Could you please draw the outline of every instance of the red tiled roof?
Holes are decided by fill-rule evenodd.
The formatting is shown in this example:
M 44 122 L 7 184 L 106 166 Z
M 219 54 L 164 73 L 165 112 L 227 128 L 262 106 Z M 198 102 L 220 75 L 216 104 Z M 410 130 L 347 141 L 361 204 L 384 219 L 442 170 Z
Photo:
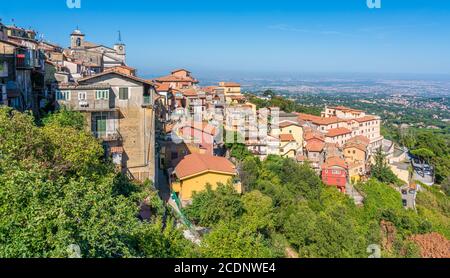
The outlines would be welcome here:
M 347 141 L 350 142 L 355 142 L 362 143 L 368 145 L 370 144 L 370 139 L 365 136 L 361 135 L 357 135 L 357 136 L 353 137 Z
M 311 131 L 306 131 L 304 134 L 304 139 L 307 141 L 314 139 L 319 139 L 317 140 L 325 141 L 323 134 L 313 131 L 309 130 Z
M 341 122 L 342 122 L 346 121 L 337 117 L 323 117 L 307 114 L 300 113 L 298 116 L 298 117 L 300 120 L 312 122 L 313 124 L 320 125 L 328 125 Z
M 170 84 L 164 83 L 162 84 L 155 84 L 156 91 L 159 92 L 165 92 L 169 91 L 170 87 Z
M 360 110 L 359 110 L 343 106 L 337 106 L 335 107 L 328 107 L 331 109 L 339 110 L 343 112 L 351 112 L 360 113 L 364 111 Z
M 115 71 L 104 71 L 106 72 L 99 73 L 95 75 L 90 76 L 79 79 L 78 82 L 82 82 L 85 81 L 99 77 L 110 74 L 116 74 L 126 78 L 128 78 L 138 82 L 154 86 L 155 84 L 146 80 L 130 75 L 121 72 Z
M 288 142 L 295 141 L 295 139 L 292 134 L 280 134 L 279 137 L 281 142 Z
M 346 164 L 344 159 L 337 157 L 331 157 L 326 160 L 326 162 L 322 165 L 322 169 L 326 169 L 335 166 L 340 167 L 346 169 L 348 168 L 347 164 Z
M 178 165 L 176 166 L 175 171 L 176 175 L 179 179 L 183 179 L 192 176 L 205 172 L 212 172 L 227 173 L 232 175 L 236 175 L 236 169 L 234 165 L 230 161 L 223 157 L 219 157 L 202 154 L 194 153 L 184 157 Z
M 308 142 L 307 141 L 306 147 L 307 151 L 312 152 L 320 152 L 324 149 L 325 145 L 323 142 L 316 140 L 312 140 Z
M 171 72 L 173 74 L 177 72 L 184 71 L 188 73 L 192 73 L 190 71 L 182 68 L 178 69 L 176 69 Z
M 297 122 L 289 121 L 282 121 L 279 123 L 279 127 L 282 128 L 294 125 L 296 126 L 300 126 Z
M 216 89 L 218 87 L 214 86 L 206 86 L 208 87 L 204 87 L 200 89 L 206 93 L 213 93 Z
M 354 120 L 360 123 L 371 121 L 376 120 L 378 119 L 374 116 L 369 116 L 371 115 L 359 118 L 355 118 Z
M 352 132 L 352 131 L 346 128 L 336 128 L 328 130 L 328 131 L 326 135 L 328 137 L 335 137 L 340 135 L 351 134 Z
M 352 142 L 348 142 L 344 145 L 344 149 L 351 148 L 356 148 L 365 152 L 367 151 L 367 145 L 360 143 Z
M 220 84 L 224 86 L 221 87 L 240 87 L 242 86 L 238 83 L 234 82 L 224 82 Z
M 197 83 L 198 81 L 190 77 L 180 77 L 172 75 L 166 75 L 168 76 L 157 77 L 159 78 L 154 78 L 154 81 L 159 82 L 190 82 Z

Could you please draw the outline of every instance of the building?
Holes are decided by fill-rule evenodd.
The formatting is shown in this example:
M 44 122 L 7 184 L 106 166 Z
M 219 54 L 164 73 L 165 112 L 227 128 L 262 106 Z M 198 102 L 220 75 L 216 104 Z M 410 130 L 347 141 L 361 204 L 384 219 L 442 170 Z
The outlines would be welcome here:
M 194 193 L 206 190 L 207 185 L 210 185 L 213 190 L 217 188 L 218 184 L 225 184 L 232 183 L 237 192 L 241 193 L 242 191 L 241 183 L 236 180 L 237 174 L 235 166 L 229 161 L 226 158 L 200 154 L 190 154 L 185 157 L 176 167 L 171 177 L 171 188 L 178 196 L 181 201 L 185 204 L 191 201 Z
M 226 102 L 229 104 L 236 103 L 240 103 L 245 102 L 245 98 L 241 93 L 241 86 L 239 83 L 233 82 L 219 82 L 219 84 L 218 88 L 222 90 L 224 93 Z
M 367 137 L 359 135 L 359 136 L 354 137 L 347 141 L 343 148 L 343 152 L 345 160 L 349 167 L 349 177 L 351 182 L 354 183 L 358 182 L 363 179 L 368 171 L 369 166 L 370 162 L 370 156 L 368 147 L 370 143 L 370 141 Z
M 335 186 L 341 192 L 345 193 L 348 176 L 348 167 L 343 158 L 337 157 L 329 157 L 321 167 L 322 169 L 322 181 L 327 185 L 331 186 Z
M 71 43 L 69 49 L 65 50 L 65 55 L 72 57 L 76 60 L 85 63 L 102 68 L 102 69 L 107 68 L 126 65 L 126 45 L 122 43 L 120 33 L 119 34 L 119 40 L 112 48 L 107 46 L 90 42 L 85 40 L 85 35 L 78 28 L 71 33 L 70 38 Z
M 324 139 L 318 136 L 311 136 L 306 138 L 305 139 L 305 152 L 304 152 L 306 160 L 310 162 L 311 167 L 318 172 L 320 172 L 320 168 L 324 160 L 324 155 L 325 143 Z
M 352 136 L 352 131 L 348 129 L 343 127 L 338 127 L 340 128 L 333 128 L 328 130 L 325 135 L 325 140 L 327 143 L 338 144 L 339 146 L 343 146 Z
M 286 134 L 292 134 L 294 138 L 298 145 L 299 146 L 303 146 L 303 129 L 301 125 L 296 122 L 287 120 L 285 120 L 279 123 L 277 128 L 272 129 L 272 133 L 273 135 Z M 301 154 L 302 150 L 300 150 Z
M 4 105 L 8 105 L 20 111 L 31 110 L 35 116 L 39 116 L 40 101 L 45 98 L 44 89 L 45 63 L 45 57 L 43 52 L 39 48 L 39 43 L 35 38 L 35 32 L 32 30 L 28 30 L 14 26 L 7 26 L 1 25 L 3 40 L 0 40 L 0 77 L 1 101 Z
M 214 155 L 215 141 L 215 137 L 218 132 L 217 128 L 212 125 L 205 122 L 189 122 L 182 125 L 176 132 L 179 138 L 180 138 L 186 143 L 194 144 L 196 146 L 205 154 Z
M 339 118 L 334 116 L 325 118 L 325 117 L 316 116 L 307 114 L 299 113 L 297 117 L 299 122 L 304 122 L 316 130 L 321 132 L 324 133 L 328 132 L 330 129 L 334 129 L 338 128 L 345 127 L 345 120 Z
M 112 156 L 116 165 L 125 173 L 129 174 L 133 179 L 144 181 L 148 179 L 154 180 L 155 172 L 155 113 L 153 105 L 156 94 L 153 84 L 140 78 L 115 71 L 107 71 L 96 75 L 79 79 L 77 83 L 59 84 L 56 94 L 57 104 L 61 106 L 67 106 L 74 110 L 84 113 L 88 124 L 88 128 L 96 138 L 102 139 L 108 155 Z
M 280 134 L 279 137 L 280 145 L 279 150 L 279 154 L 283 157 L 296 158 L 296 157 L 299 152 L 299 146 L 297 142 L 292 134 Z
M 352 131 L 352 137 L 354 136 L 361 135 L 367 137 L 370 141 L 370 145 L 369 145 L 371 152 L 376 152 L 374 151 L 382 146 L 383 136 L 381 136 L 381 118 L 378 116 L 368 115 L 361 110 L 354 109 L 341 106 L 335 107 L 326 107 L 324 112 L 322 112 L 322 117 L 326 119 L 328 118 L 333 119 L 338 119 L 343 123 L 338 127 L 344 127 Z
M 172 71 L 170 75 L 154 78 L 153 81 L 157 84 L 166 84 L 170 87 L 168 88 L 177 89 L 188 89 L 199 83 L 197 79 L 194 78 L 191 74 L 191 72 L 185 69 L 177 69 L 173 71 Z

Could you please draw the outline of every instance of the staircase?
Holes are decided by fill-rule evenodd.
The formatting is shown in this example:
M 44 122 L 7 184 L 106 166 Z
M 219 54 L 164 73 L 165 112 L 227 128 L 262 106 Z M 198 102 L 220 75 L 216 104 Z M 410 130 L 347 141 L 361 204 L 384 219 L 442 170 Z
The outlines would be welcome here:
M 354 186 L 349 183 L 347 183 L 346 186 L 346 193 L 349 197 L 353 199 L 356 205 L 363 205 L 364 198 L 354 187 Z

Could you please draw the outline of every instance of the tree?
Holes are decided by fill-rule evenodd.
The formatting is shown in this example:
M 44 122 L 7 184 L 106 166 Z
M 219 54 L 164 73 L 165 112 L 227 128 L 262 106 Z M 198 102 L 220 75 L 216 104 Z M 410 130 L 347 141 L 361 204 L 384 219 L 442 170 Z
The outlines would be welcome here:
M 393 184 L 394 184 L 398 182 L 398 178 L 397 177 L 392 171 L 388 165 L 386 161 L 386 157 L 382 152 L 381 148 L 379 148 L 376 152 L 374 156 L 375 163 L 371 168 L 371 176 L 382 182 Z
M 156 195 L 148 185 L 138 185 L 115 173 L 109 162 L 102 159 L 104 155 L 100 143 L 80 129 L 62 123 L 51 116 L 45 126 L 37 127 L 29 114 L 25 114 L 6 108 L 0 108 L 0 257 L 67 257 L 72 255 L 71 245 L 79 247 L 82 257 L 163 257 L 183 256 L 190 247 L 177 229 L 169 224 L 163 229 L 162 216 L 155 213 L 150 221 L 141 221 L 137 218 L 140 200 Z M 65 123 L 72 122 L 69 118 Z
M 435 156 L 434 152 L 426 148 L 421 148 L 419 149 L 418 149 L 411 151 L 411 154 L 418 157 L 419 158 L 425 161 L 430 162 L 431 159 L 435 157 Z
M 185 209 L 187 216 L 193 221 L 199 225 L 203 226 L 210 227 L 216 224 L 221 220 L 230 220 L 243 214 L 243 205 L 239 195 L 233 187 L 232 185 L 227 185 L 219 184 L 216 190 L 212 190 L 211 185 L 207 185 L 206 190 L 194 194 L 192 204 Z
M 269 245 L 270 242 L 260 234 L 246 228 L 247 226 L 243 219 L 237 219 L 229 221 L 220 221 L 209 234 L 205 236 L 200 247 L 200 253 L 202 257 L 213 258 L 270 258 L 275 256 Z
M 260 163 L 259 159 L 251 156 L 249 156 L 245 158 L 241 164 L 239 176 L 243 185 L 245 189 L 245 191 L 248 191 L 254 188 L 259 177 L 259 173 Z

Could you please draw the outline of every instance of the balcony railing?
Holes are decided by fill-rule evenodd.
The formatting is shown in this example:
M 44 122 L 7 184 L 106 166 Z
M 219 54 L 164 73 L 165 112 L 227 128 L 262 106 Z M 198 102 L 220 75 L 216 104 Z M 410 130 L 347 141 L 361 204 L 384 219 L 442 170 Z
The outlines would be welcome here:
M 115 109 L 114 103 L 113 103 L 109 100 L 99 100 L 91 101 L 81 100 L 72 105 L 74 110 L 81 111 L 107 111 Z
M 117 131 L 104 131 L 106 132 L 100 131 L 94 131 L 93 133 L 95 137 L 104 141 L 117 141 L 122 140 L 120 133 L 116 130 Z

